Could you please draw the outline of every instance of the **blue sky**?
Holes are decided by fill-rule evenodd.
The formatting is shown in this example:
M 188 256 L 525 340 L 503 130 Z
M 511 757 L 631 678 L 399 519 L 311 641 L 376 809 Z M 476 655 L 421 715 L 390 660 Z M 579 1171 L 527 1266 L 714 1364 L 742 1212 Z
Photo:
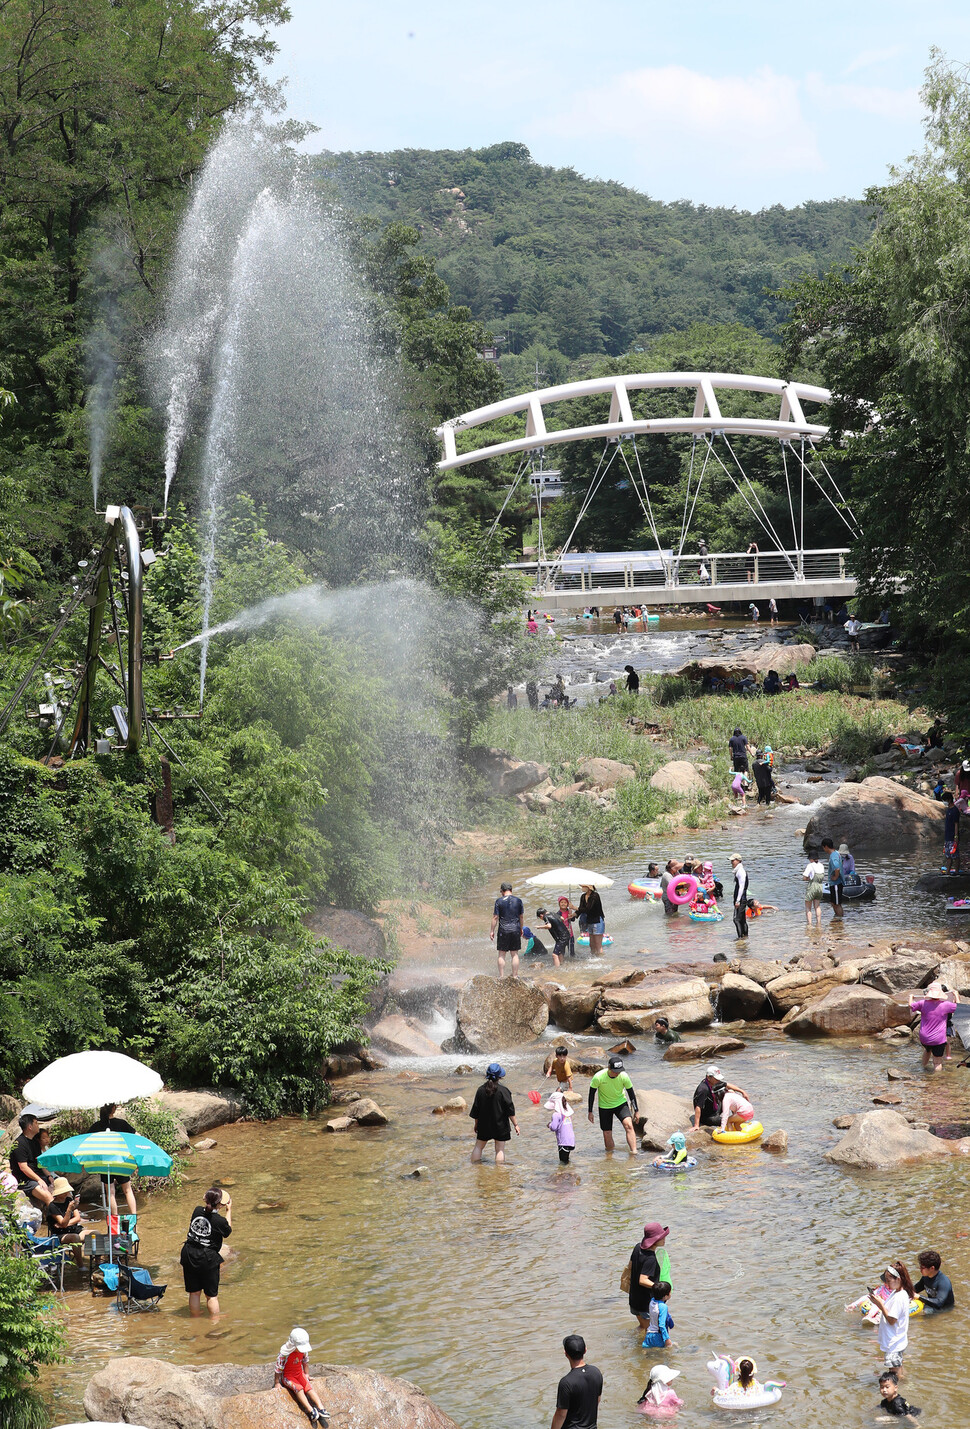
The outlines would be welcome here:
M 539 161 L 626 183 L 658 198 L 752 207 L 862 193 L 921 144 L 919 88 L 931 45 L 939 46 L 954 61 L 970 60 L 970 4 L 941 0 L 816 0 L 814 4 L 690 0 L 661 4 L 651 0 L 500 0 L 471 4 L 456 0 L 290 0 L 294 20 L 279 33 L 281 51 L 272 73 L 287 76 L 289 112 L 320 127 L 310 149 L 475 148 L 509 138 L 526 143 Z

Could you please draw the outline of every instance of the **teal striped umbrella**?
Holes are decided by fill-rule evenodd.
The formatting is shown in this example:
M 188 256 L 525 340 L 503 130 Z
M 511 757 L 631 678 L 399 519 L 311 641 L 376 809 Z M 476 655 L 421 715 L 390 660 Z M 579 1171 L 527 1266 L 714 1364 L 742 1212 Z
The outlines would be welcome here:
M 157 1176 L 168 1176 L 173 1163 L 172 1159 L 165 1151 L 147 1138 L 138 1135 L 107 1130 L 73 1137 L 60 1142 L 38 1157 L 38 1165 L 51 1172 L 64 1175 L 86 1173 L 108 1176 L 130 1176 L 136 1172 Z M 109 1222 L 108 1239 L 109 1263 L 113 1258 L 113 1240 Z M 102 1181 L 102 1193 L 106 1217 L 108 1213 L 107 1196 Z

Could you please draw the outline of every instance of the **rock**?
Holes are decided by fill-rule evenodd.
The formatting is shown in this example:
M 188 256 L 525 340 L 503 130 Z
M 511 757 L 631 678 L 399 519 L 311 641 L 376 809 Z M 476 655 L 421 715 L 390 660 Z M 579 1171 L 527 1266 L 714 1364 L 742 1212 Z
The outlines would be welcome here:
M 841 967 L 822 972 L 800 971 L 789 972 L 769 982 L 765 989 L 777 1014 L 784 1016 L 794 1008 L 812 1000 L 820 998 L 838 986 L 855 982 L 858 976 L 858 968 L 852 964 L 846 964 Z
M 636 1045 L 627 1038 L 625 1038 L 608 1048 L 610 1054 L 623 1057 L 636 1054 L 637 1049 Z
M 470 1064 L 464 1063 L 454 1067 L 454 1075 L 467 1075 L 474 1074 L 474 1069 Z
M 647 973 L 642 969 L 620 967 L 593 980 L 592 986 L 599 988 L 610 988 L 637 985 L 645 981 Z
M 430 1038 L 420 1024 L 399 1014 L 392 1014 L 384 1017 L 370 1029 L 371 1042 L 392 1055 L 427 1057 L 440 1055 L 441 1047 Z
M 342 1054 L 335 1054 L 324 1059 L 321 1064 L 321 1074 L 325 1080 L 331 1081 L 355 1075 L 364 1070 L 364 1063 L 359 1057 Z
M 473 766 L 489 783 L 493 792 L 505 797 L 511 797 L 542 784 L 547 779 L 549 771 L 547 767 L 533 762 L 516 760 L 508 751 L 495 748 L 478 746 L 470 750 L 470 759 Z
M 408 1172 L 402 1173 L 400 1179 L 421 1179 L 427 1177 L 430 1173 L 429 1168 L 425 1166 L 418 1166 Z
M 804 767 L 807 772 L 812 774 L 821 775 L 827 774 L 832 772 L 832 766 L 819 758 L 813 758 L 805 761 Z
M 939 979 L 945 987 L 953 990 L 960 994 L 970 993 L 970 961 L 963 958 L 945 958 L 940 964 L 938 972 Z
M 600 999 L 601 991 L 599 987 L 564 987 L 555 989 L 549 994 L 549 1019 L 557 1026 L 569 1032 L 580 1032 L 590 1027 L 594 1020 L 595 1011 Z
M 495 979 L 484 975 L 478 975 L 465 984 L 459 995 L 457 1010 L 457 1031 L 466 1049 L 478 1053 L 487 1053 L 528 1043 L 541 1035 L 548 1023 L 549 1013 L 545 1000 L 539 990 L 518 978 Z
M 229 1091 L 199 1090 L 175 1092 L 166 1089 L 158 1095 L 157 1100 L 181 1121 L 190 1137 L 238 1120 L 245 1112 L 245 1105 L 239 1093 Z
M 558 786 L 550 790 L 548 797 L 552 802 L 562 803 L 580 795 L 585 795 L 587 791 L 582 783 L 578 781 L 570 784 Z
M 587 785 L 602 789 L 614 788 L 636 778 L 636 770 L 631 766 L 609 758 L 594 757 L 581 760 L 577 766 L 577 777 Z
M 831 837 L 837 846 L 843 839 L 858 857 L 859 853 L 877 852 L 881 854 L 930 848 L 937 852 L 942 840 L 943 806 L 933 799 L 917 793 L 890 779 L 874 775 L 857 784 L 843 784 L 833 795 L 814 806 L 803 840 L 806 849 L 817 849 L 823 837 Z
M 760 1144 L 762 1151 L 777 1154 L 787 1153 L 788 1147 L 788 1133 L 783 1130 L 776 1130 L 763 1137 Z
M 652 788 L 689 798 L 708 794 L 708 789 L 705 780 L 692 763 L 684 760 L 674 760 L 665 764 L 653 774 L 649 782 Z
M 642 1149 L 664 1150 L 668 1137 L 676 1130 L 686 1131 L 693 1116 L 692 1099 L 660 1089 L 637 1090 L 636 1094 L 641 1118 L 639 1129 Z
M 841 1114 L 833 1119 L 832 1124 L 835 1128 L 845 1130 L 850 1128 L 856 1119 L 856 1115 L 850 1114 Z
M 763 987 L 785 973 L 785 966 L 779 962 L 745 957 L 730 965 L 730 971 L 738 973 Z
M 678 1043 L 673 1043 L 667 1047 L 663 1055 L 663 1060 L 670 1062 L 683 1062 L 693 1060 L 708 1060 L 735 1051 L 742 1050 L 747 1045 L 741 1039 L 729 1037 L 711 1037 L 687 1038 Z
M 547 766 L 531 761 L 524 761 L 516 763 L 502 774 L 497 792 L 504 797 L 512 797 L 522 794 L 538 785 L 542 785 L 548 779 L 549 771 Z
M 346 1115 L 359 1125 L 368 1126 L 383 1126 L 387 1124 L 388 1119 L 374 1099 L 365 1097 L 346 1105 Z
M 416 1082 L 421 1080 L 420 1074 L 406 1069 L 396 1073 L 395 1080 L 407 1082 Z M 461 1069 L 456 1067 L 455 1071 L 460 1074 Z
M 388 997 L 404 1014 L 429 1016 L 434 1010 L 453 1013 L 457 1006 L 458 994 L 468 977 L 467 970 L 455 968 L 419 967 L 409 965 L 397 967 L 387 980 Z
M 799 669 L 814 660 L 817 652 L 813 645 L 806 643 L 783 645 L 779 643 L 768 643 L 748 651 L 697 658 L 682 665 L 671 673 L 675 675 L 698 680 L 707 672 L 720 678 L 742 679 L 749 675 L 761 679 L 773 668 L 783 675 Z
M 277 1214 L 288 1210 L 288 1202 L 284 1200 L 267 1201 L 265 1200 L 258 1203 L 254 1208 L 254 1213 L 266 1214 L 268 1213 Z
M 218 1144 L 216 1140 L 212 1138 L 205 1138 L 193 1144 L 196 1151 L 203 1152 L 211 1150 Z
M 880 1106 L 899 1106 L 902 1102 L 902 1097 L 895 1093 L 887 1091 L 878 1094 L 872 1098 L 875 1105 Z
M 907 949 L 893 953 L 888 959 L 878 961 L 868 966 L 861 975 L 861 982 L 887 994 L 891 994 L 905 988 L 916 988 L 928 985 L 936 977 L 940 962 L 938 956 L 926 950 L 911 950 Z
M 16 1136 L 20 1136 L 20 1128 L 16 1123 L 23 1109 L 24 1103 L 12 1095 L 0 1093 L 0 1120 L 11 1122 L 16 1125 Z
M 436 1115 L 440 1115 L 461 1113 L 467 1110 L 467 1102 L 463 1097 L 456 1095 L 445 1102 L 432 1108 L 432 1114 Z
M 373 961 L 385 959 L 387 952 L 385 936 L 379 922 L 358 911 L 325 906 L 316 909 L 307 921 L 307 926 L 316 936 L 325 938 L 335 946 Z
M 661 1011 L 668 1017 L 669 1025 L 676 1030 L 683 1028 L 707 1025 L 714 1019 L 709 997 L 694 999 L 669 1005 L 658 1003 L 650 1007 L 608 1011 L 598 1016 L 596 1024 L 599 1029 L 611 1035 L 626 1034 L 645 1034 L 653 1031 L 655 1018 Z
M 961 897 L 970 895 L 970 873 L 964 872 L 958 875 L 935 872 L 922 874 L 915 885 L 918 891 L 941 893 L 946 893 Z
M 735 1018 L 753 1019 L 771 1015 L 772 1009 L 764 988 L 760 983 L 739 974 L 729 973 L 721 980 L 717 994 L 717 1007 L 719 1016 L 725 1020 L 731 1020 Z
M 641 983 L 633 987 L 603 988 L 600 1007 L 602 1012 L 652 1006 L 669 1006 L 681 1002 L 707 998 L 709 994 L 706 982 L 700 978 L 672 978 L 661 973 L 652 974 Z
M 914 1079 L 911 1072 L 905 1070 L 889 1066 L 886 1070 L 888 1081 L 910 1080 Z
M 153 1359 L 130 1356 L 110 1360 L 88 1383 L 83 1402 L 88 1419 L 114 1423 L 123 1421 L 152 1429 L 305 1429 L 306 1418 L 285 1389 L 273 1386 L 273 1364 L 246 1366 L 224 1364 L 204 1366 L 175 1365 Z M 308 1372 L 329 1412 L 334 1429 L 376 1429 L 395 1425 L 405 1429 L 457 1429 L 456 1424 L 413 1384 L 363 1368 L 311 1363 Z
M 326 1126 L 325 1131 L 329 1133 L 336 1133 L 348 1131 L 355 1127 L 356 1123 L 353 1118 L 346 1115 L 342 1115 L 328 1121 Z
M 949 1149 L 943 1141 L 927 1132 L 911 1127 L 904 1116 L 890 1108 L 864 1112 L 855 1118 L 845 1136 L 825 1156 L 830 1162 L 867 1169 L 890 1169 L 901 1165 L 943 1158 L 949 1154 Z
M 785 1031 L 792 1036 L 825 1034 L 833 1035 L 873 1034 L 911 1019 L 910 1010 L 901 1008 L 893 999 L 871 987 L 856 984 L 835 988 L 820 1000 L 803 1007 L 799 1015 L 786 1024 Z

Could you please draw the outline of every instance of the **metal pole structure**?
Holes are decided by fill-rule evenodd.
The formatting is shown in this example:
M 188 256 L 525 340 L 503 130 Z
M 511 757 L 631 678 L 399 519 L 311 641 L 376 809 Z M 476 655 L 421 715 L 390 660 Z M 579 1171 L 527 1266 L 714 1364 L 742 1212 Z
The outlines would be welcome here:
M 128 732 L 127 749 L 136 751 L 142 743 L 144 712 L 142 677 L 143 601 L 143 567 L 139 534 L 133 513 L 126 505 L 120 508 L 120 520 L 128 563 Z

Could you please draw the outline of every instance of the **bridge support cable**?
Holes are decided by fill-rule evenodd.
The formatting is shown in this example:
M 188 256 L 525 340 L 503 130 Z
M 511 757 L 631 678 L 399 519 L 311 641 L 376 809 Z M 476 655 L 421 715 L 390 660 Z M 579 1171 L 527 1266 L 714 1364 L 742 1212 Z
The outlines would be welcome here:
M 528 458 L 525 458 L 519 468 L 513 481 L 510 486 L 502 505 L 491 526 L 485 538 L 484 544 L 491 540 L 504 513 L 508 504 L 517 488 L 528 465 Z
M 676 567 L 678 582 L 679 580 L 679 564 L 682 554 L 687 532 L 690 527 L 703 481 L 711 455 L 712 445 L 710 438 L 706 438 L 706 448 L 704 462 L 695 486 L 694 495 L 689 514 L 682 528 Z M 694 464 L 694 450 L 692 449 L 690 469 L 692 471 Z M 690 481 L 690 470 L 688 476 L 688 492 Z M 696 449 L 696 437 L 692 446 Z
M 848 518 L 844 510 L 834 501 L 806 461 L 803 450 L 799 457 L 802 468 L 802 485 L 804 491 L 804 480 L 806 476 L 813 482 L 854 538 L 861 536 L 861 530 L 851 510 L 846 504 L 846 509 L 850 511 Z M 843 500 L 841 493 L 831 474 L 827 473 L 838 496 Z M 804 496 L 803 498 L 803 513 L 804 511 Z
M 790 478 L 787 462 L 786 442 L 781 442 L 780 446 L 783 459 L 783 464 L 793 535 L 793 548 L 800 551 L 799 537 L 795 519 Z
M 744 490 L 729 467 L 724 463 L 719 454 L 714 448 L 712 442 L 712 451 L 715 458 L 738 492 L 747 507 L 765 533 L 775 544 L 779 552 L 788 563 L 794 574 L 796 569 L 765 513 L 763 517 L 749 499 Z M 740 464 L 729 443 L 725 437 L 726 445 L 752 491 L 758 506 L 763 509 L 752 484 Z
M 724 434 L 724 440 L 738 469 L 742 474 L 761 515 L 780 553 L 784 556 L 794 574 L 796 567 L 786 552 L 784 544 L 781 540 L 768 513 L 761 500 L 754 485 L 747 475 L 726 434 Z
M 562 545 L 558 558 L 561 566 L 561 558 L 568 553 L 577 530 L 607 474 L 619 450 L 619 443 L 616 443 L 608 461 L 605 460 L 609 442 L 606 442 L 589 487 L 573 526 L 566 540 Z M 551 563 L 550 572 L 553 567 L 555 563 Z
M 857 537 L 862 535 L 862 531 L 858 521 L 848 501 L 835 479 L 832 475 L 817 448 L 812 444 L 812 450 L 848 515 L 849 520 L 854 528 L 854 533 Z
M 621 441 L 619 445 L 620 454 L 649 525 L 659 555 L 663 558 L 662 548 L 650 500 L 647 480 L 643 471 L 636 445 L 635 436 L 632 441 L 639 474 L 640 486 L 630 465 Z

